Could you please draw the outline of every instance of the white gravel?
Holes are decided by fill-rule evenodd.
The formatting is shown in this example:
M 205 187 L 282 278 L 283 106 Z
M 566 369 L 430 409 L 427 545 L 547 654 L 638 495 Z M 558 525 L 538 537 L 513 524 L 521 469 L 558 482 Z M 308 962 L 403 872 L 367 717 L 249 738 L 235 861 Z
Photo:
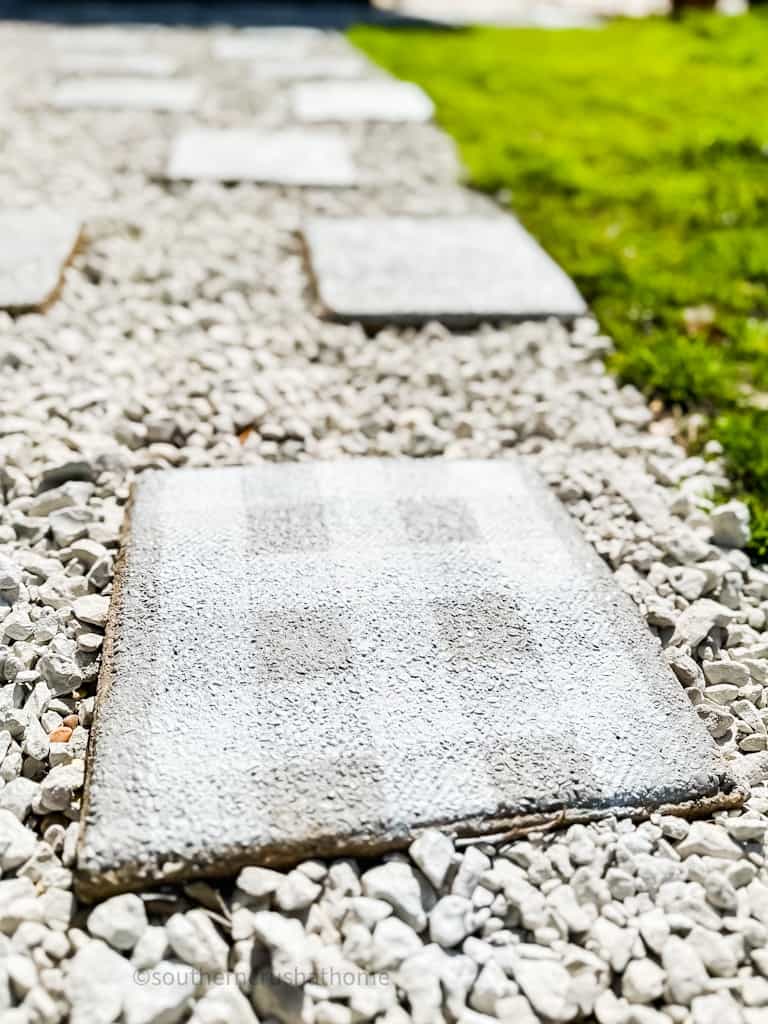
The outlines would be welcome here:
M 375 335 L 318 320 L 295 232 L 303 213 L 454 212 L 491 208 L 488 202 L 457 187 L 452 146 L 432 127 L 349 128 L 369 185 L 349 194 L 242 187 L 163 185 L 155 180 L 174 130 L 192 123 L 179 114 L 51 112 L 54 54 L 45 28 L 1 27 L 0 102 L 3 111 L 0 183 L 5 202 L 75 204 L 85 218 L 88 242 L 67 273 L 61 299 L 45 316 L 0 317 L 0 1017 L 4 1024 L 160 1024 L 252 1024 L 256 1020 L 319 1024 L 564 1021 L 596 1018 L 600 1024 L 761 1024 L 768 1021 L 768 872 L 765 861 L 768 760 L 768 576 L 742 552 L 749 528 L 739 503 L 712 511 L 713 492 L 726 483 L 714 445 L 707 459 L 686 456 L 673 439 L 681 426 L 607 375 L 602 360 L 610 345 L 589 318 L 568 329 L 551 322 L 452 334 L 436 325 Z M 247 867 L 235 883 L 198 883 L 84 908 L 72 896 L 72 877 L 87 738 L 118 535 L 130 482 L 145 467 L 217 465 L 368 454 L 503 457 L 512 450 L 527 455 L 549 481 L 665 644 L 670 664 L 721 748 L 754 785 L 746 810 L 693 824 L 663 815 L 637 825 L 612 820 L 512 842 L 457 844 L 433 832 L 383 863 L 307 862 L 288 874 Z M 206 34 L 154 30 L 145 36 L 208 87 L 199 123 L 215 127 L 282 123 L 285 101 L 233 64 L 211 62 Z M 321 52 L 345 49 L 330 39 Z

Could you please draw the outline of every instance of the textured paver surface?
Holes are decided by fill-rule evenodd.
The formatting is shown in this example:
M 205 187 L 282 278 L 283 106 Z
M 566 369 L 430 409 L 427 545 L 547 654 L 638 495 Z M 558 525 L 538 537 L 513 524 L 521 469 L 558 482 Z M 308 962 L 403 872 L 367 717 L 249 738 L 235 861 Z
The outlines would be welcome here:
M 193 110 L 200 99 L 201 89 L 198 82 L 182 79 L 150 77 L 145 79 L 128 75 L 117 77 L 75 77 L 62 81 L 55 91 L 53 97 L 53 105 L 59 109 L 82 108 L 95 108 L 184 112 Z
M 374 69 L 360 56 L 343 54 L 338 56 L 326 57 L 321 56 L 315 57 L 311 56 L 301 59 L 276 60 L 272 59 L 258 60 L 253 63 L 251 71 L 254 78 L 259 79 L 284 80 L 340 79 L 359 78 Z
M 164 877 L 233 868 L 246 861 L 291 862 L 305 856 L 381 849 L 402 844 L 422 827 L 437 823 L 490 831 L 517 815 L 716 800 L 729 783 L 720 756 L 633 607 L 558 503 L 518 461 L 348 460 L 340 462 L 149 474 L 136 487 L 126 550 L 101 675 L 80 864 L 84 891 L 101 892 Z M 126 724 L 141 742 L 126 741 Z
M 569 278 L 513 218 L 454 218 L 317 218 L 309 221 L 304 230 L 311 267 L 321 303 L 328 313 L 340 319 L 376 324 L 391 322 L 420 322 L 435 319 L 450 323 L 469 323 L 484 319 L 515 318 L 550 315 L 573 316 L 585 311 L 585 304 Z
M 101 53 L 86 49 L 81 51 L 63 52 L 56 58 L 56 70 L 63 74 L 72 75 L 85 75 L 165 77 L 173 75 L 178 67 L 178 63 L 175 58 L 161 54 L 145 53 Z
M 410 122 L 425 122 L 433 116 L 434 108 L 431 99 L 414 83 L 380 80 L 363 82 L 327 82 L 297 85 L 292 92 L 291 107 L 294 115 L 298 120 L 307 122 L 352 121 Z
M 333 132 L 290 130 L 269 132 L 227 131 L 201 131 L 184 132 L 175 141 L 168 164 L 167 178 L 188 180 L 203 179 L 225 181 L 249 181 L 292 185 L 347 186 L 356 184 L 357 174 L 348 142 L 344 137 Z
M 15 312 L 20 312 L 42 308 L 54 297 L 61 280 L 63 269 L 77 245 L 81 232 L 81 225 L 76 217 L 49 209 L 40 208 L 25 210 L 0 210 L 0 309 Z

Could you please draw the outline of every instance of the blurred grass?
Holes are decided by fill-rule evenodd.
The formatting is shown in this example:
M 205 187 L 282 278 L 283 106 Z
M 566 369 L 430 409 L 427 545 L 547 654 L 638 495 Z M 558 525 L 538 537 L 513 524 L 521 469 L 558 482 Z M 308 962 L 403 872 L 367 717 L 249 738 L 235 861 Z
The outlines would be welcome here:
M 697 14 L 677 23 L 665 20 L 616 21 L 599 30 L 476 29 L 452 32 L 354 28 L 350 38 L 396 76 L 420 83 L 436 101 L 439 123 L 456 139 L 472 185 L 504 196 L 518 216 L 575 280 L 617 347 L 612 368 L 651 396 L 707 415 L 706 434 L 723 444 L 734 484 L 753 509 L 753 553 L 768 553 L 768 61 L 768 18 L 758 12 L 737 19 Z

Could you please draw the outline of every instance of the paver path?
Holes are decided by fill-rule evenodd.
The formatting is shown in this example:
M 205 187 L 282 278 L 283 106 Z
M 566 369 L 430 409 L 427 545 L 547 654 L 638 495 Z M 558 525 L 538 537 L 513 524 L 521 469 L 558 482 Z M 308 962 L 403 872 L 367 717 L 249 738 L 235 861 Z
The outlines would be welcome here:
M 508 842 L 456 844 L 433 834 L 385 865 L 331 858 L 285 873 L 244 870 L 235 884 L 180 886 L 84 908 L 71 891 L 85 755 L 118 538 L 130 485 L 139 472 L 364 455 L 499 458 L 514 450 L 542 473 L 665 644 L 665 655 L 725 756 L 759 783 L 765 778 L 768 578 L 739 550 L 744 528 L 735 510 L 709 511 L 706 496 L 725 482 L 715 452 L 689 459 L 671 439 L 675 426 L 605 374 L 602 359 L 610 344 L 586 318 L 572 326 L 532 323 L 451 333 L 438 325 L 365 333 L 318 317 L 298 233 L 304 214 L 357 216 L 493 213 L 493 205 L 458 188 L 452 147 L 431 125 L 345 127 L 366 187 L 355 191 L 160 182 L 171 138 L 190 122 L 186 113 L 51 110 L 56 48 L 47 45 L 52 29 L 0 25 L 0 98 L 4 131 L 0 170 L 5 199 L 26 207 L 46 201 L 83 216 L 88 242 L 65 272 L 61 294 L 44 316 L 0 317 L 0 867 L 0 1013 L 4 1022 L 186 1020 L 350 1022 L 577 1020 L 653 1022 L 721 1019 L 763 1024 L 768 1003 L 768 871 L 765 860 L 768 790 L 756 785 L 747 809 L 692 824 L 663 815 L 641 824 L 606 822 Z M 272 130 L 286 121 L 285 89 L 251 79 L 240 62 L 211 61 L 209 34 L 152 30 L 151 43 L 207 83 L 198 128 Z M 129 713 L 122 729 L 139 749 L 146 739 Z M 347 46 L 329 37 L 324 54 L 347 52 Z

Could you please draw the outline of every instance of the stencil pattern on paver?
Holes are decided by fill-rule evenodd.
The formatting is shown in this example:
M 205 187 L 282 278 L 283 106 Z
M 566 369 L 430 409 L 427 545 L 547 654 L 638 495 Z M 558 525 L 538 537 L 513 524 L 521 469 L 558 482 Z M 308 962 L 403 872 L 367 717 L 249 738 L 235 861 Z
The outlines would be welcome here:
M 434 318 L 452 324 L 471 324 L 483 319 L 516 318 L 556 315 L 571 318 L 585 312 L 585 304 L 572 281 L 513 217 L 371 218 L 310 218 L 304 228 L 310 264 L 322 305 L 328 313 L 338 319 L 376 325 L 391 323 L 420 323 Z
M 107 891 L 156 878 L 164 861 L 180 876 L 232 869 L 244 861 L 289 862 L 308 854 L 387 848 L 433 822 L 486 830 L 515 815 L 567 807 L 593 810 L 717 798 L 733 787 L 710 740 L 661 658 L 657 643 L 555 500 L 515 462 L 362 461 L 150 474 L 137 487 L 124 569 L 100 689 L 80 869 L 84 892 Z

